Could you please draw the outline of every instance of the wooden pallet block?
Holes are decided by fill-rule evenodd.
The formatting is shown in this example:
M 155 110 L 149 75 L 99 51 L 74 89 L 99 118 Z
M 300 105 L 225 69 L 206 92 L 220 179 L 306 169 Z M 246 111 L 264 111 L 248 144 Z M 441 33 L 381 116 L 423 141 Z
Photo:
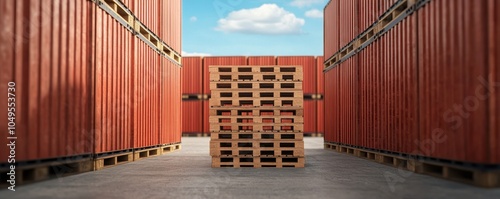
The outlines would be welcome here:
M 209 72 L 212 73 L 231 73 L 235 72 L 240 73 L 246 73 L 250 72 L 255 73 L 302 73 L 303 71 L 303 67 L 301 66 L 282 66 L 278 65 L 262 66 L 250 66 L 232 65 L 228 65 L 224 66 L 220 65 L 211 65 L 213 66 L 209 66 Z
M 182 145 L 180 143 L 178 144 L 171 144 L 165 145 L 160 147 L 161 151 L 160 149 L 161 154 L 165 154 L 176 151 L 176 150 L 180 150 L 182 149 Z
M 36 163 L 27 165 L 15 165 L 15 177 L 16 185 L 28 184 L 29 183 L 37 182 L 53 178 L 60 177 L 68 176 L 91 171 L 93 170 L 93 161 L 91 157 L 82 158 L 78 156 L 68 157 L 64 159 L 57 159 L 52 161 Z M 0 187 L 6 187 L 11 185 L 5 180 L 4 182 L 3 179 L 0 183 Z M 0 171 L 4 176 L 11 171 L 1 169 Z
M 220 98 L 211 98 L 209 101 L 209 107 L 240 107 L 242 108 L 259 107 L 265 108 L 270 107 L 303 107 L 303 98 L 292 97 L 290 98 L 235 98 L 226 98 L 228 99 Z
M 214 117 L 231 116 L 263 116 L 267 117 L 274 116 L 304 116 L 303 107 L 219 107 L 221 108 L 212 107 L 209 111 L 210 116 Z
M 292 72 L 294 73 L 286 72 L 271 73 L 249 72 L 241 72 L 243 73 L 235 72 L 226 73 L 224 72 L 214 72 L 210 74 L 210 82 L 237 81 L 303 81 L 303 72 Z
M 247 131 L 256 132 L 279 132 L 277 131 L 284 132 L 304 132 L 304 124 L 296 123 L 284 123 L 280 124 L 272 123 L 267 124 L 245 123 L 241 123 L 237 124 L 231 123 L 214 124 L 210 123 L 210 132 L 249 132 Z
M 161 155 L 162 149 L 163 148 L 157 147 L 152 148 L 139 150 L 134 150 L 133 155 L 134 161 L 135 161 L 146 158 Z
M 134 161 L 134 153 L 132 152 L 124 152 L 124 153 L 108 155 L 109 156 L 97 157 L 94 161 L 94 170 L 100 170 L 106 168 L 123 164 Z
M 271 140 L 275 139 L 286 140 L 303 140 L 304 134 L 302 133 L 295 133 L 279 132 L 263 133 L 259 132 L 239 133 L 234 133 L 228 132 L 230 133 L 222 132 L 212 132 L 210 136 L 211 136 L 211 140 Z
M 296 90 L 303 90 L 303 82 L 283 81 L 279 82 L 277 81 L 263 82 L 253 81 L 239 82 L 210 82 L 210 90 L 215 91 L 213 90 L 228 91 L 234 91 L 234 90 L 242 92 L 247 91 L 251 91 L 255 89 L 259 89 L 273 91 L 277 89 Z
M 302 90 L 290 90 L 278 89 L 274 90 L 264 89 L 254 89 L 245 91 L 241 90 L 222 90 L 218 89 L 220 90 L 212 90 L 211 93 L 211 98 L 217 99 L 218 98 L 222 99 L 233 98 L 260 98 L 264 99 L 283 98 L 304 98 L 304 95 Z
M 251 123 L 258 124 L 267 124 L 271 123 L 282 124 L 290 123 L 299 124 L 304 123 L 304 119 L 303 116 L 277 116 L 271 115 L 257 116 L 249 115 L 251 116 L 245 115 L 247 116 L 211 116 L 209 119 L 209 123 L 214 124 L 230 123 L 239 124 L 253 124 Z
M 305 157 L 212 157 L 212 167 L 233 167 L 237 168 L 242 167 L 252 167 L 256 168 L 267 167 L 278 167 L 276 168 L 290 167 L 303 168 L 305 165 Z

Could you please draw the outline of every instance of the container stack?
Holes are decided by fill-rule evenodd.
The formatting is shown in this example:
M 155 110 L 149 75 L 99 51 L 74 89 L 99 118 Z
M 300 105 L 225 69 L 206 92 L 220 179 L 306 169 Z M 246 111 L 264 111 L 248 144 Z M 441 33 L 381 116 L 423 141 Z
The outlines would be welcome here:
M 210 148 L 210 154 L 212 158 L 212 167 L 305 167 L 303 133 L 304 128 L 303 109 L 303 93 L 302 89 L 303 73 L 301 66 L 209 66 L 211 95 L 209 115 L 211 137 Z

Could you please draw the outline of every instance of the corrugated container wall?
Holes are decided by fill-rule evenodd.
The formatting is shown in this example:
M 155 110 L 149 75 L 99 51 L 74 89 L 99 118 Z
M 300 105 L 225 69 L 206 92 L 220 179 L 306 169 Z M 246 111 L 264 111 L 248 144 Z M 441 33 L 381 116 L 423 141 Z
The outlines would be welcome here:
M 182 75 L 183 79 L 182 84 L 182 93 L 185 94 L 203 94 L 202 89 L 203 85 L 202 80 L 203 76 L 202 69 L 203 69 L 202 62 L 202 58 L 200 57 L 184 57 L 182 61 L 183 62 Z
M 454 0 L 434 0 L 401 22 L 369 46 L 345 62 L 326 72 L 325 115 L 327 121 L 325 140 L 380 150 L 458 161 L 486 164 L 499 164 L 500 160 L 498 151 L 499 133 L 497 129 L 498 101 L 498 94 L 489 92 L 495 91 L 498 78 L 497 56 L 499 16 L 494 8 L 499 6 L 496 1 Z M 382 1 L 381 8 L 387 9 L 393 1 Z M 350 10 L 350 5 L 346 5 L 346 10 Z M 345 34 L 351 34 L 348 29 Z M 341 5 L 340 10 L 345 10 Z
M 90 95 L 91 84 L 90 67 L 87 57 L 89 53 L 88 36 L 92 34 L 86 30 L 89 21 L 87 10 L 92 4 L 86 1 L 53 1 L 53 3 L 45 3 L 37 0 L 23 1 L 6 0 L 0 2 L 0 22 L 1 26 L 0 45 L 0 54 L 2 61 L 0 80 L 2 98 L 1 102 L 7 106 L 7 82 L 15 82 L 15 97 L 16 104 L 15 111 L 16 135 L 19 141 L 16 145 L 16 162 L 21 161 L 87 154 L 92 152 L 91 144 L 90 119 Z M 7 127 L 7 108 L 0 110 L 0 116 L 4 122 L 0 123 L 3 138 L 1 144 L 6 147 Z M 7 158 L 7 150 L 1 150 L 0 155 Z
M 324 57 L 319 55 L 316 59 L 316 64 L 317 62 L 316 69 L 317 82 L 316 86 L 317 90 L 317 95 L 319 95 L 319 99 L 315 102 L 317 102 L 317 115 L 316 120 L 317 120 L 316 124 L 317 124 L 316 128 L 316 132 L 323 134 L 324 132 L 324 124 L 325 126 L 324 115 L 325 112 L 324 107 L 324 101 L 325 89 L 324 85 L 325 83 L 325 79 L 323 71 L 324 67 L 323 62 L 324 64 Z
M 172 48 L 179 53 L 181 52 L 181 15 L 182 5 L 181 0 L 123 0 L 122 2 L 131 10 L 138 19 L 168 45 Z
M 6 93 L 7 83 L 13 80 L 16 84 L 16 130 L 18 139 L 26 140 L 18 143 L 16 158 L 18 162 L 105 152 L 131 149 L 135 146 L 154 145 L 165 143 L 180 142 L 181 125 L 180 120 L 180 68 L 169 61 L 162 62 L 162 58 L 91 1 L 68 1 L 62 0 L 40 1 L 36 0 L 18 1 L 7 0 L 0 2 L 0 14 L 1 32 L 0 55 L 3 61 L 0 83 Z M 161 70 L 172 70 L 166 75 L 162 76 Z M 7 121 L 6 112 L 2 112 L 1 117 Z M 169 112 L 163 111 L 166 104 L 170 107 Z M 170 79 L 169 83 L 161 84 L 164 79 Z M 1 128 L 7 129 L 6 124 L 0 124 Z M 161 100 L 172 99 L 168 104 Z M 6 150 L 0 152 L 5 155 Z
M 497 36 L 500 35 L 500 25 L 497 24 L 500 22 L 500 12 L 497 11 L 500 10 L 500 2 L 493 0 L 488 0 L 489 15 L 488 24 L 490 28 L 488 36 L 489 40 L 489 49 L 491 53 L 489 55 L 489 77 L 490 83 L 488 87 L 492 93 L 491 98 L 489 102 L 490 111 L 489 126 L 490 130 L 489 134 L 490 140 L 490 153 L 493 158 L 493 162 L 500 162 L 500 121 L 499 123 L 500 117 L 500 70 L 498 66 L 500 65 L 500 38 Z
M 339 29 L 333 31 L 340 31 L 339 38 L 340 36 L 340 47 L 344 46 L 353 40 L 359 33 L 358 22 L 359 13 L 358 12 L 358 0 L 340 0 L 339 8 L 340 10 Z
M 276 65 L 276 57 L 272 56 L 256 56 L 254 57 L 248 57 L 247 60 L 247 65 Z
M 182 81 L 183 89 L 182 93 L 185 95 L 202 95 L 203 81 L 202 82 L 203 75 L 202 71 L 203 67 L 202 62 L 202 57 L 184 57 L 183 62 L 182 75 L 183 79 Z M 195 133 L 195 134 L 203 132 L 203 120 L 203 114 L 201 114 L 203 109 L 203 101 L 200 99 L 194 99 L 190 100 L 188 99 L 182 101 L 182 133 L 185 134 Z
M 95 31 L 92 42 L 94 50 L 94 64 L 95 69 L 93 75 L 95 83 L 94 99 L 95 109 L 94 126 L 95 124 L 95 153 L 125 150 L 132 148 L 132 116 L 130 108 L 132 104 L 132 83 L 131 81 L 134 63 L 132 63 L 132 46 L 131 42 L 136 39 L 134 35 L 121 26 L 118 22 L 101 9 L 92 8 L 95 23 L 93 27 Z
M 330 0 L 330 1 L 324 10 L 324 56 L 326 61 L 332 56 L 339 50 L 340 44 L 340 28 L 339 24 L 340 16 L 339 4 L 340 0 Z

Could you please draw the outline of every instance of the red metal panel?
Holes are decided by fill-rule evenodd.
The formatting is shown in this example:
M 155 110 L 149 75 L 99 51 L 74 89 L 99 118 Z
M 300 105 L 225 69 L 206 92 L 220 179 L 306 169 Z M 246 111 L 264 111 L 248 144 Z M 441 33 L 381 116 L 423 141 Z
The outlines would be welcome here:
M 183 65 L 182 72 L 183 81 L 182 82 L 182 86 L 183 90 L 182 91 L 183 94 L 201 94 L 202 92 L 202 84 L 203 86 L 202 77 L 203 77 L 202 70 L 202 58 L 200 57 L 184 57 L 182 61 Z
M 304 100 L 304 134 L 306 134 L 317 133 L 316 124 L 317 118 L 316 120 L 317 114 L 317 108 L 316 101 L 314 100 Z
M 181 53 L 181 14 L 182 6 L 181 0 L 171 0 L 167 1 L 161 0 L 155 0 L 160 2 L 158 4 L 160 9 L 158 13 L 160 15 L 155 15 L 159 20 L 159 32 L 155 32 L 158 36 L 177 52 Z
M 3 65 L 0 80 L 2 91 L 7 97 L 7 83 L 14 80 L 16 84 L 16 135 L 21 142 L 16 143 L 16 158 L 18 162 L 23 161 L 84 154 L 90 153 L 91 149 L 86 141 L 77 136 L 89 131 L 89 125 L 81 126 L 79 130 L 74 129 L 74 121 L 86 122 L 88 113 L 81 112 L 78 116 L 71 114 L 76 109 L 85 110 L 89 107 L 83 105 L 81 100 L 73 100 L 73 93 L 79 93 L 81 98 L 87 99 L 89 96 L 85 91 L 90 88 L 89 84 L 77 82 L 72 73 L 75 69 L 90 68 L 85 59 L 83 67 L 74 57 L 86 56 L 86 52 L 82 52 L 81 44 L 75 45 L 85 39 L 86 31 L 74 31 L 86 25 L 81 23 L 70 23 L 77 19 L 83 19 L 87 23 L 88 17 L 80 13 L 87 11 L 88 2 L 79 2 L 53 1 L 43 4 L 38 1 L 3 1 L 0 5 L 0 22 L 2 26 L 1 43 Z M 68 15 L 76 6 L 82 11 L 73 15 Z M 7 121 L 7 113 L 3 112 L 2 117 Z M 84 72 L 79 74 L 88 78 Z M 9 151 L 2 150 L 2 154 Z M 3 129 L 5 124 L 1 124 Z
M 24 81 L 20 75 L 18 80 L 15 73 L 15 58 L 16 53 L 15 51 L 18 47 L 14 41 L 15 35 L 16 22 L 15 21 L 16 1 L 12 0 L 0 2 L 0 27 L 3 27 L 0 31 L 0 47 L 1 51 L 0 56 L 0 60 L 2 60 L 2 72 L 0 75 L 0 95 L 5 97 L 0 98 L 0 104 L 6 106 L 9 102 L 7 98 L 9 93 L 16 95 L 16 107 L 8 106 L 10 108 L 14 108 L 13 112 L 15 113 L 15 122 L 19 124 L 24 121 L 25 113 L 22 112 L 23 108 L 21 98 L 22 96 Z M 0 141 L 0 145 L 6 147 L 9 142 L 6 138 L 10 136 L 8 130 L 8 109 L 3 107 L 0 111 L 0 122 L 0 129 L 2 129 L 0 135 L 3 139 Z M 0 156 L 4 158 L 0 162 L 8 161 L 6 160 L 9 155 L 9 150 L 0 150 Z M 17 82 L 17 84 L 14 91 L 8 91 L 9 86 L 8 85 L 9 82 Z M 21 132 L 19 128 L 14 130 L 21 135 Z
M 325 83 L 323 69 L 324 71 L 324 57 L 322 56 L 318 56 L 316 59 L 316 76 L 317 80 L 316 87 L 316 93 L 319 94 L 324 95 L 325 90 L 324 85 Z
M 339 21 L 340 21 L 339 25 L 340 37 L 340 48 L 344 47 L 346 45 L 350 42 L 359 34 L 358 21 L 358 0 L 340 0 L 340 16 Z
M 276 65 L 276 57 L 272 56 L 257 56 L 253 57 L 248 57 L 247 60 L 247 64 L 250 65 Z
M 203 102 L 203 106 L 202 110 L 203 118 L 203 133 L 208 134 L 210 134 L 209 114 L 209 102 L 210 101 L 206 100 L 204 101 Z
M 339 79 L 338 66 L 325 73 L 325 141 L 334 142 L 339 142 L 339 137 L 338 133 L 339 125 L 339 92 L 338 94 L 339 88 Z
M 500 39 L 497 38 L 500 33 L 500 12 L 497 11 L 500 10 L 500 2 L 494 0 L 490 0 L 488 3 L 489 31 L 489 71 L 490 83 L 488 87 L 491 93 L 493 93 L 489 102 L 490 109 L 489 122 L 489 126 L 490 130 L 489 135 L 489 140 L 490 148 L 489 146 L 490 157 L 492 158 L 492 162 L 497 164 L 500 163 L 500 123 L 498 122 L 500 117 L 500 94 L 498 86 L 500 81 L 500 70 L 497 68 L 500 63 Z
M 423 151 L 425 155 L 440 158 L 480 163 L 491 163 L 488 156 L 488 143 L 486 119 L 487 107 L 485 100 L 480 100 L 475 93 L 475 89 L 483 87 L 480 78 L 487 77 L 487 46 L 487 40 L 485 11 L 487 6 L 485 1 L 475 1 L 471 0 L 457 1 L 432 1 L 429 5 L 418 11 L 419 31 L 419 55 L 424 61 L 420 61 L 420 80 L 421 120 L 420 143 L 431 140 L 437 130 L 444 133 L 443 143 L 435 143 L 434 150 Z
M 303 84 L 303 88 L 304 94 L 315 94 L 316 92 L 316 84 L 317 80 L 316 75 L 316 61 L 314 57 L 312 56 L 291 56 L 287 57 L 277 57 L 277 65 L 298 65 L 303 67 L 303 78 L 304 76 Z
M 368 0 L 359 0 L 359 33 L 363 32 L 366 29 L 371 25 L 378 19 L 380 15 L 379 10 L 379 5 L 380 1 Z
M 357 115 L 356 98 L 357 93 L 356 85 L 357 63 L 357 59 L 358 58 L 354 57 L 339 65 L 338 67 L 340 79 L 340 83 L 338 92 L 340 96 L 339 106 L 338 108 L 340 112 L 339 123 L 340 142 L 346 144 L 353 145 L 357 145 L 357 138 L 356 119 Z
M 194 100 L 192 101 L 183 101 L 182 104 L 183 113 L 182 128 L 182 133 L 186 134 L 193 133 L 203 133 L 203 129 L 202 127 L 203 123 L 202 121 L 203 115 L 201 114 L 200 113 L 202 109 L 203 101 L 198 100 Z
M 340 21 L 340 0 L 331 0 L 325 8 L 324 11 L 324 55 L 325 59 L 329 59 L 332 56 L 339 50 L 340 46 L 339 40 L 340 38 L 340 30 L 341 30 L 339 25 Z
M 316 87 L 317 89 L 316 93 L 321 96 L 324 97 L 325 93 L 325 86 L 324 88 L 325 83 L 325 79 L 323 71 L 324 67 L 323 62 L 324 64 L 324 57 L 319 55 L 316 59 L 316 68 L 317 82 Z M 319 133 L 324 133 L 324 103 L 323 97 L 322 99 L 317 100 L 317 105 L 316 103 L 317 108 L 316 125 L 316 131 Z
M 131 106 L 130 85 L 129 80 L 131 76 L 132 68 L 132 63 L 130 59 L 132 45 L 130 43 L 135 36 L 131 33 L 127 31 L 115 20 L 101 9 L 96 9 L 96 33 L 94 40 L 96 46 L 95 50 L 96 56 L 96 77 L 95 104 L 96 108 L 95 125 L 96 132 L 94 153 L 99 153 L 129 149 L 132 148 L 132 135 L 130 130 L 131 120 Z

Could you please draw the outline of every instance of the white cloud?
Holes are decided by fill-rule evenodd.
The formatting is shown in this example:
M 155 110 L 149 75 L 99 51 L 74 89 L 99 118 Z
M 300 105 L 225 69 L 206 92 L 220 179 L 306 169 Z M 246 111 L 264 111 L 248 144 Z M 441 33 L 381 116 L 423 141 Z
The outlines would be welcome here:
M 323 18 L 323 12 L 317 9 L 314 9 L 307 11 L 305 14 L 306 17 L 313 18 Z
M 198 57 L 211 56 L 211 54 L 205 53 L 200 53 L 196 52 L 190 53 L 183 51 L 182 52 L 182 56 L 189 57 Z
M 197 21 L 197 17 L 196 16 L 192 16 L 190 19 L 191 22 L 196 22 Z
M 303 8 L 301 7 L 306 7 L 311 6 L 315 4 L 319 4 L 324 3 L 324 0 L 293 0 L 290 4 L 293 6 Z
M 229 13 L 227 17 L 219 20 L 216 30 L 227 32 L 235 32 L 257 34 L 297 34 L 302 32 L 301 28 L 305 24 L 305 20 L 297 17 L 292 13 L 274 4 L 264 4 L 257 8 L 237 10 Z

